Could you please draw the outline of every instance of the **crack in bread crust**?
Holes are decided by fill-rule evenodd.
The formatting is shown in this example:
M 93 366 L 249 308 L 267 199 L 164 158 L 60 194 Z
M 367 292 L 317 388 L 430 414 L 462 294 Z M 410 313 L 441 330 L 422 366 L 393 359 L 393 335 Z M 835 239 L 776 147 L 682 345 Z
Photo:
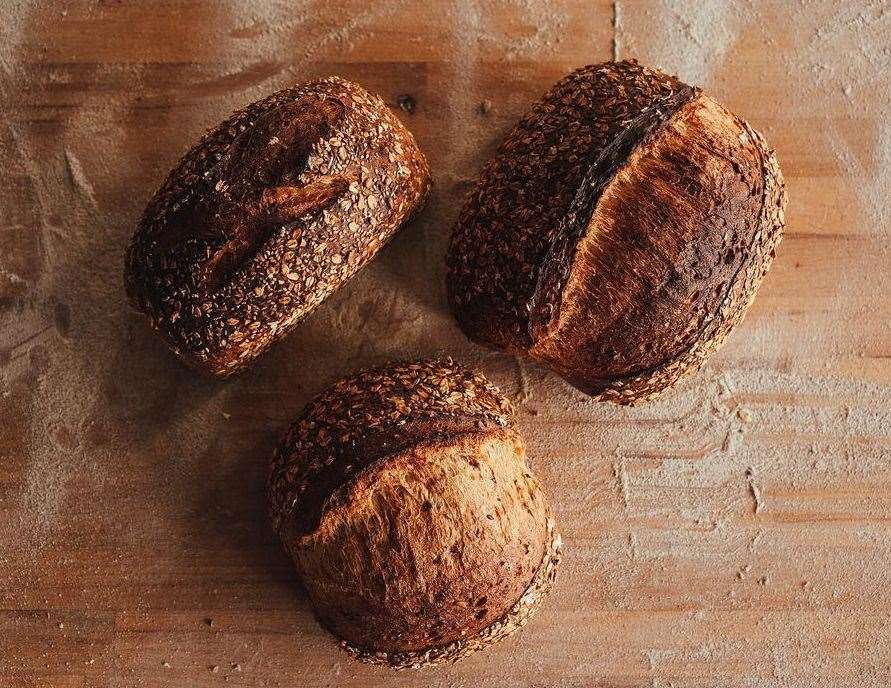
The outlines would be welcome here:
M 130 300 L 184 362 L 212 375 L 226 376 L 240 370 L 295 327 L 314 308 L 363 267 L 423 205 L 430 187 L 429 166 L 410 133 L 379 97 L 344 79 L 333 77 L 288 88 L 247 106 L 210 131 L 174 168 L 146 208 L 130 246 L 125 265 L 125 283 Z
M 594 394 L 596 398 L 631 405 L 658 397 L 680 378 L 698 371 L 712 354 L 719 349 L 735 326 L 742 321 L 753 302 L 758 288 L 770 268 L 783 235 L 786 189 L 775 153 L 766 143 L 762 135 L 746 123 L 742 124 L 756 145 L 761 160 L 764 189 L 757 223 L 760 229 L 753 235 L 747 253 L 757 259 L 743 262 L 723 293 L 718 317 L 707 320 L 689 346 L 678 354 L 658 365 L 613 379 L 605 380 L 602 388 Z
M 652 135 L 685 105 L 698 95 L 698 89 L 685 87 L 645 108 L 600 154 L 584 175 L 567 214 L 557 225 L 544 257 L 535 290 L 528 304 L 530 341 L 534 342 L 543 337 L 559 314 L 563 291 L 575 258 L 576 248 L 589 227 L 602 193 L 615 174 L 627 161 L 629 156 L 642 141 Z
M 513 425 L 512 411 L 506 398 L 480 375 L 446 360 L 429 360 L 364 371 L 339 381 L 309 404 L 275 453 L 270 472 L 268 499 L 273 526 L 293 560 L 320 623 L 365 661 L 385 659 L 387 664 L 402 668 L 455 660 L 504 637 L 526 623 L 551 586 L 561 545 L 543 489 L 526 464 L 525 444 Z
M 279 533 L 297 509 L 311 512 L 297 528 L 305 533 L 319 519 L 326 495 L 378 459 L 446 432 L 478 430 L 512 426 L 513 411 L 508 400 L 481 375 L 447 359 L 430 359 L 365 370 L 340 380 L 310 402 L 290 428 L 274 454 L 270 469 L 267 494 L 273 528 Z M 458 420 L 460 427 L 442 427 Z M 318 494 L 324 485 L 324 494 Z
M 556 83 L 506 136 L 496 155 L 485 164 L 474 187 L 468 193 L 452 235 L 447 258 L 449 299 L 462 330 L 475 342 L 516 352 L 525 352 L 532 343 L 529 328 L 529 304 L 539 280 L 539 270 L 545 253 L 550 249 L 553 233 L 571 206 L 585 172 L 623 130 L 628 122 L 635 120 L 643 111 L 687 88 L 675 78 L 631 61 L 586 66 L 573 72 Z
M 741 321 L 771 263 L 784 226 L 785 189 L 775 154 L 753 128 L 697 89 L 631 61 L 585 67 L 565 77 L 540 100 L 506 138 L 497 155 L 487 163 L 456 224 L 448 256 L 449 299 L 460 328 L 475 342 L 533 357 L 594 398 L 630 405 L 654 397 L 699 368 Z

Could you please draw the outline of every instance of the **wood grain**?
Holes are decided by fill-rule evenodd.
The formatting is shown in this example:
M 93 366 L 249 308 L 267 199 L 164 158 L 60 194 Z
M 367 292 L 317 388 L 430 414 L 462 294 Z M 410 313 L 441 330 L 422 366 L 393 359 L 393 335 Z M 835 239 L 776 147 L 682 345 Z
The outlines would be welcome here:
M 633 2 L 517 0 L 274 2 L 72 0 L 65 3 L 7 2 L 0 37 L 0 507 L 0 686 L 369 686 L 862 687 L 891 684 L 891 315 L 889 247 L 891 13 L 883 2 Z M 632 409 L 593 403 L 536 365 L 477 348 L 460 334 L 445 306 L 444 251 L 465 190 L 504 132 L 548 86 L 574 67 L 615 57 L 636 57 L 695 84 L 760 129 L 777 151 L 789 189 L 787 236 L 748 317 L 704 371 L 658 402 Z M 262 486 L 272 448 L 302 405 L 334 379 L 363 365 L 444 352 L 480 368 L 515 399 L 534 469 L 549 493 L 565 543 L 565 561 L 552 597 L 523 633 L 452 667 L 402 675 L 352 662 L 317 625 L 266 520 Z M 334 73 L 357 81 L 395 106 L 401 94 L 415 98 L 415 112 L 397 111 L 428 155 L 437 182 L 428 208 L 374 262 L 245 375 L 223 382 L 199 378 L 180 366 L 126 304 L 121 277 L 124 251 L 143 207 L 175 161 L 205 129 L 236 108 L 284 86 Z

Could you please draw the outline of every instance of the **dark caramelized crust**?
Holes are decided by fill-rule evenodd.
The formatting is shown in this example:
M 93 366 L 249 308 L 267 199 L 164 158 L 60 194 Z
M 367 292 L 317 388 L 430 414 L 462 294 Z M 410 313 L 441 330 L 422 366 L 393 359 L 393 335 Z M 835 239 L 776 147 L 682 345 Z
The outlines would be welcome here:
M 410 133 L 376 96 L 347 81 L 334 77 L 277 92 L 237 113 L 210 132 L 180 161 L 147 207 L 131 245 L 126 262 L 125 281 L 131 299 L 183 360 L 212 374 L 227 375 L 243 367 L 291 329 L 320 302 L 370 260 L 398 229 L 422 204 L 429 187 L 429 170 Z
M 600 106 L 607 112 L 614 107 L 612 139 L 596 150 L 586 165 L 571 168 L 558 156 L 546 154 L 545 145 L 568 153 L 575 148 L 573 128 L 554 133 L 541 113 L 554 108 L 576 113 L 573 101 L 553 103 L 559 83 L 511 134 L 498 157 L 484 169 L 479 191 L 471 195 L 456 228 L 449 255 L 449 289 L 459 325 L 476 341 L 528 354 L 545 363 L 587 394 L 629 404 L 654 396 L 699 367 L 742 318 L 770 264 L 782 233 L 785 192 L 776 158 L 756 131 L 699 91 L 631 62 L 584 68 L 560 83 L 586 89 L 585 75 L 606 71 L 616 82 L 600 94 Z M 526 167 L 528 190 L 517 195 L 505 170 Z M 535 237 L 541 244 L 519 256 L 518 247 L 533 245 L 520 236 Z M 622 101 L 628 92 L 640 111 L 626 119 L 630 106 Z M 649 105 L 638 100 L 640 92 L 653 94 Z M 513 159 L 518 140 L 525 143 L 522 155 Z M 592 112 L 590 122 L 609 116 Z
M 562 220 L 555 225 L 547 242 L 548 248 L 541 261 L 536 287 L 529 301 L 528 326 L 531 338 L 535 341 L 546 334 L 560 312 L 564 290 L 572 275 L 577 250 L 589 229 L 589 225 L 602 195 L 615 175 L 625 164 L 631 154 L 645 138 L 660 127 L 699 94 L 694 88 L 684 88 L 658 101 L 635 118 L 625 128 L 600 154 L 582 179 L 573 201 Z
M 531 350 L 532 355 L 550 364 L 585 392 L 620 401 L 639 401 L 673 383 L 679 376 L 696 370 L 745 312 L 771 259 L 781 231 L 774 214 L 783 202 L 775 178 L 764 167 L 765 160 L 752 131 L 743 122 L 701 93 L 639 143 L 620 170 L 610 177 L 571 262 L 558 306 Z M 736 283 L 750 282 L 741 293 Z
M 446 359 L 397 364 L 379 369 L 366 370 L 341 380 L 310 403 L 291 427 L 274 456 L 269 481 L 269 500 L 274 528 L 279 532 L 286 521 L 301 535 L 316 527 L 325 501 L 338 487 L 378 459 L 428 440 L 510 425 L 513 410 L 506 398 L 480 375 Z
M 512 426 L 509 402 L 481 376 L 448 361 L 424 361 L 363 372 L 341 381 L 310 404 L 288 434 L 274 457 L 269 485 L 270 509 L 274 526 L 293 559 L 319 619 L 358 659 L 403 668 L 453 661 L 502 638 L 524 625 L 542 602 L 553 581 L 561 547 L 543 492 L 526 465 L 524 443 Z
M 460 325 L 472 340 L 491 346 L 524 352 L 532 343 L 529 331 L 529 310 L 543 261 L 593 162 L 647 107 L 666 99 L 686 87 L 676 79 L 629 61 L 583 67 L 559 81 L 508 134 L 495 157 L 484 166 L 475 189 L 469 194 L 453 234 L 448 256 L 448 286 L 450 299 Z

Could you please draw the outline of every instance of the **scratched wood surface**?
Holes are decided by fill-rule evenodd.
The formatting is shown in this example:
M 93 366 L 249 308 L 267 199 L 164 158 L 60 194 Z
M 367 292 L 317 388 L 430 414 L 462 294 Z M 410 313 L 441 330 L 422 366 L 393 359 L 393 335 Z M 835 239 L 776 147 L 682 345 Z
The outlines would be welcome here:
M 34 2 L 3 0 L 0 25 L 0 548 L 0 686 L 610 686 L 879 687 L 891 684 L 891 314 L 888 192 L 891 188 L 891 10 L 884 2 L 550 2 L 546 0 L 221 2 L 207 0 Z M 461 336 L 445 307 L 442 257 L 460 199 L 499 137 L 550 84 L 573 67 L 614 57 L 636 57 L 699 84 L 763 131 L 778 153 L 789 187 L 788 229 L 778 257 L 747 319 L 704 371 L 655 403 L 632 409 L 592 403 L 535 365 L 475 347 Z M 444 352 L 483 369 L 515 399 L 534 467 L 553 499 L 567 552 L 555 593 L 529 627 L 511 639 L 450 668 L 398 674 L 353 663 L 319 627 L 265 520 L 262 492 L 267 460 L 277 439 L 305 402 L 335 378 L 368 363 Z M 125 303 L 121 282 L 122 255 L 138 216 L 165 173 L 201 132 L 233 109 L 293 82 L 335 73 L 358 81 L 393 104 L 430 158 L 437 184 L 428 207 L 376 260 L 248 373 L 225 382 L 201 379 L 178 365 Z

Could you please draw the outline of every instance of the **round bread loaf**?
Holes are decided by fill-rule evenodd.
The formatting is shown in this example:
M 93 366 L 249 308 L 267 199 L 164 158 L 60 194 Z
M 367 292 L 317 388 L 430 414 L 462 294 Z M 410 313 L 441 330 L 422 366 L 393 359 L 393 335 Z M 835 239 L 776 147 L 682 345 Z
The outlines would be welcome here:
M 323 300 L 361 268 L 422 205 L 430 185 L 428 165 L 409 132 L 378 97 L 341 78 L 333 77 L 280 91 L 239 111 L 210 132 L 182 159 L 148 205 L 130 247 L 125 268 L 126 287 L 134 307 L 144 312 L 180 358 L 197 368 L 222 377 L 240 369 L 282 337 Z
M 631 61 L 584 67 L 558 82 L 507 136 L 495 158 L 485 166 L 460 215 L 447 256 L 449 298 L 462 330 L 476 342 L 535 357 L 589 395 L 628 404 L 655 396 L 702 365 L 744 315 L 773 258 L 784 224 L 785 189 L 777 160 L 758 132 L 697 89 Z
M 512 412 L 506 399 L 481 376 L 449 361 L 432 360 L 362 372 L 342 380 L 311 402 L 290 430 L 273 458 L 268 491 L 272 523 L 293 559 L 319 619 L 358 659 L 403 668 L 453 661 L 510 634 L 525 623 L 544 598 L 554 577 L 561 546 L 541 486 L 526 466 L 524 443 L 512 424 Z

